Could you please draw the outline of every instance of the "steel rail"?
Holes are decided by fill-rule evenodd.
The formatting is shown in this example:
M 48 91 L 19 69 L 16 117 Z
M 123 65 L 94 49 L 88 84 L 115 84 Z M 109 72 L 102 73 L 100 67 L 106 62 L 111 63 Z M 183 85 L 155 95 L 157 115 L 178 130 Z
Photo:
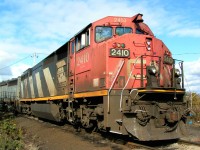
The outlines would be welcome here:
M 178 139 L 180 140 L 176 143 L 180 143 L 191 144 L 189 145 L 193 144 L 192 145 L 200 146 L 200 141 L 198 142 L 190 141 L 182 139 Z
M 128 142 L 127 141 L 126 146 L 131 148 L 140 147 L 152 150 L 157 150 L 157 148 L 152 147 L 145 145 L 131 142 Z

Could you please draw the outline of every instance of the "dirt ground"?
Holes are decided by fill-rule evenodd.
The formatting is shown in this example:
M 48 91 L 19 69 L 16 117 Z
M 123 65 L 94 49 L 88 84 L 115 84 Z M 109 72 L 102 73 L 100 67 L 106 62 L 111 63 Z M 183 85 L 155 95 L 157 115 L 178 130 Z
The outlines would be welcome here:
M 75 129 L 69 125 L 60 126 L 32 118 L 18 117 L 15 120 L 17 125 L 23 129 L 25 145 L 26 145 L 25 149 L 30 150 L 125 150 L 130 149 L 122 145 L 113 143 L 106 139 L 98 136 L 87 134 L 82 133 L 78 132 L 75 132 Z
M 191 125 L 188 125 L 188 129 L 189 133 L 188 131 L 188 136 L 182 138 L 182 139 L 194 142 L 196 142 L 200 143 L 200 124 L 198 123 L 199 124 L 195 123 Z
M 105 137 L 99 134 L 95 133 L 90 133 L 92 134 L 87 133 L 83 130 L 83 128 L 81 132 L 76 132 L 76 130 L 70 125 L 58 125 L 31 117 L 16 117 L 15 120 L 17 125 L 22 128 L 24 135 L 25 146 L 25 150 L 128 150 L 132 149 L 121 144 L 117 144 L 114 142 L 110 142 L 113 141 L 109 139 L 109 135 Z M 188 126 L 189 131 L 189 135 L 183 138 L 183 139 L 196 142 L 200 142 L 200 125 L 191 125 L 193 126 Z M 199 147 L 180 145 L 176 143 L 175 143 L 167 147 L 170 149 L 190 150 L 194 150 L 199 149 Z M 134 149 L 135 150 L 138 148 Z

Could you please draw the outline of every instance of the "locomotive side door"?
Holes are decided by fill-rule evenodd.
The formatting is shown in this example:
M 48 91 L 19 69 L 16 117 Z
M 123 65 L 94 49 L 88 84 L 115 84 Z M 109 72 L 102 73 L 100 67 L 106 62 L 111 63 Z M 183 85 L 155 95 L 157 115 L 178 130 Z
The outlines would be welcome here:
M 73 39 L 70 41 L 70 45 L 69 60 L 69 83 L 68 81 L 69 85 L 69 95 L 72 96 L 74 92 L 75 78 L 75 63 L 76 59 L 75 55 L 76 57 L 75 52 L 75 39 Z

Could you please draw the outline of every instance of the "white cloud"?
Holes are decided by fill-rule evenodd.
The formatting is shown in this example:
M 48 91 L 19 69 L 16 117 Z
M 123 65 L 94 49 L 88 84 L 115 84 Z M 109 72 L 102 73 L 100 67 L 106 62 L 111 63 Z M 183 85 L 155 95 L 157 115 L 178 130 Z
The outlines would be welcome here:
M 11 67 L 12 77 L 14 78 L 20 76 L 23 72 L 29 68 L 31 68 L 31 66 L 26 64 L 18 63 L 20 64 L 18 64 L 13 67 Z
M 176 29 L 176 30 L 170 32 L 170 35 L 177 36 L 182 36 L 183 38 L 183 36 L 187 37 L 185 36 L 190 37 L 200 37 L 200 28 L 196 28 L 191 27 L 189 28 Z
M 7 61 L 10 62 L 8 61 L 12 61 L 12 59 L 15 59 L 16 55 L 14 53 L 4 52 L 6 51 L 1 51 L 0 56 L 0 60 L 1 66 L 2 68 L 2 64 Z
M 199 60 L 190 62 L 185 62 L 184 65 L 185 75 L 186 83 L 185 81 L 186 89 L 193 91 L 191 92 L 195 92 L 200 93 L 200 58 Z

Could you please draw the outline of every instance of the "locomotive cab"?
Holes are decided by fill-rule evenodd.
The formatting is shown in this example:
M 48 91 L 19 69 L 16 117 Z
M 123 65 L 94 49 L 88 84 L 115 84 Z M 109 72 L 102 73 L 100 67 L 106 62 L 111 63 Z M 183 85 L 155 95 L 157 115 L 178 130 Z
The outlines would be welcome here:
M 105 121 L 105 126 L 111 127 L 110 132 L 125 134 L 127 133 L 141 140 L 152 140 L 176 138 L 180 137 L 187 132 L 184 125 L 186 122 L 187 106 L 184 102 L 184 97 L 185 91 L 184 86 L 183 61 L 173 59 L 170 51 L 162 41 L 156 38 L 148 26 L 143 22 L 142 15 L 139 14 L 131 18 L 111 17 L 104 18 L 103 20 L 97 21 L 95 28 L 95 41 L 96 51 L 101 51 L 101 55 L 97 59 L 107 62 L 98 64 L 98 69 L 105 67 L 105 75 L 100 79 L 105 78 L 105 88 L 108 89 L 108 97 L 104 108 L 107 121 Z M 113 118 L 114 114 L 122 119 Z M 152 131 L 159 131 L 157 134 Z M 153 130 L 148 131 L 149 127 Z M 178 131 L 178 135 L 174 133 Z M 166 134 L 159 135 L 164 132 Z

